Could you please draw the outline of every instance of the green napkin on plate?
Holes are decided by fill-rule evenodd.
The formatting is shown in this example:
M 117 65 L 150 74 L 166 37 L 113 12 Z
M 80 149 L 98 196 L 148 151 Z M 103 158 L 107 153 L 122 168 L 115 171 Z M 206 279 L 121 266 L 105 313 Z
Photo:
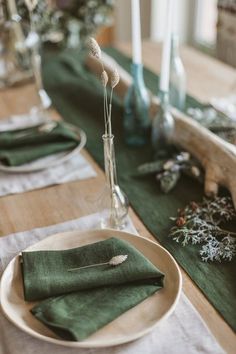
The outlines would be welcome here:
M 39 127 L 25 129 L 14 131 L 0 132 L 0 162 L 7 166 L 18 166 L 32 161 L 36 159 L 56 153 L 73 149 L 78 145 L 80 138 L 76 132 L 71 129 L 69 125 L 63 122 L 58 122 L 52 131 L 45 131 Z
M 164 274 L 159 271 L 144 255 L 126 241 L 112 237 L 108 239 L 81 247 L 62 251 L 39 251 L 22 253 L 22 269 L 25 300 L 30 301 L 40 300 L 46 298 L 31 310 L 34 315 L 62 338 L 72 340 L 82 340 L 90 335 L 123 313 L 139 303 L 163 287 Z M 108 264 L 81 269 L 71 272 L 69 269 L 108 262 L 113 256 L 128 255 L 126 261 L 114 267 Z

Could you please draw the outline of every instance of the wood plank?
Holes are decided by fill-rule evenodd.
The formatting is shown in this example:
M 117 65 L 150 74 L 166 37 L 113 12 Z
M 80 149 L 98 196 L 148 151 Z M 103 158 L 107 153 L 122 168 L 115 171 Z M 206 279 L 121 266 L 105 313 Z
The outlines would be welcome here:
M 15 232 L 27 230 L 37 227 L 41 227 L 80 217 L 98 211 L 96 198 L 102 190 L 104 183 L 104 174 L 90 155 L 84 150 L 83 155 L 88 159 L 95 169 L 98 175 L 95 179 L 93 178 L 82 181 L 72 182 L 57 186 L 54 186 L 17 195 L 8 196 L 0 198 L 0 236 Z M 227 353 L 235 353 L 236 337 L 232 330 L 217 312 L 185 272 L 182 269 L 184 292 L 199 312 L 210 329 Z M 0 91 L 0 117 L 2 118 L 12 113 L 13 111 L 22 113 L 29 108 L 31 102 L 37 102 L 32 85 L 26 85 L 21 87 L 12 88 L 8 90 Z M 213 92 L 226 94 L 230 92 L 230 88 L 236 78 L 235 71 L 228 67 L 217 62 L 216 66 L 218 71 L 214 73 L 214 69 L 211 74 L 217 85 L 209 84 L 208 89 L 213 91 L 206 92 L 204 97 L 202 90 L 203 84 L 202 82 L 203 78 L 200 74 L 192 84 L 192 90 L 191 94 L 195 93 L 197 98 L 209 99 L 209 94 Z M 158 56 L 159 51 L 159 47 L 151 43 L 146 43 L 144 47 L 144 54 L 145 62 L 151 69 L 157 66 L 155 61 Z M 145 227 L 141 221 L 131 209 L 130 214 L 135 225 L 140 234 L 153 240 L 153 237 Z M 195 63 L 191 68 L 191 62 L 192 50 L 184 49 L 188 58 L 188 72 L 193 75 Z M 209 60 L 209 65 L 215 65 L 215 60 L 202 58 L 200 54 L 198 59 L 202 68 Z M 118 46 L 126 53 L 130 53 L 130 46 L 122 44 Z M 225 80 L 226 74 L 230 79 L 230 84 Z M 222 69 L 225 75 L 217 73 Z
M 187 76 L 187 92 L 201 102 L 208 103 L 211 98 L 225 96 L 233 93 L 236 94 L 236 70 L 233 68 L 215 59 L 200 52 L 193 48 L 187 47 L 181 47 L 180 54 L 183 61 Z M 148 41 L 144 41 L 142 44 L 143 59 L 144 65 L 155 73 L 159 73 L 161 64 L 161 46 L 160 44 Z M 130 57 L 132 52 L 130 44 L 126 42 L 122 42 L 115 45 L 117 48 Z

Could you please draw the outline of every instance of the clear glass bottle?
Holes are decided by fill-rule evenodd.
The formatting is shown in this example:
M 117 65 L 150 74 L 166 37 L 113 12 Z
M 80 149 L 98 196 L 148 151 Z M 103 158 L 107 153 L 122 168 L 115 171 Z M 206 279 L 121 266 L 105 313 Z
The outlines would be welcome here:
M 131 68 L 133 83 L 130 87 L 126 95 L 124 103 L 124 134 L 126 143 L 131 146 L 141 146 L 145 144 L 149 141 L 150 126 L 151 122 L 149 115 L 150 98 L 144 82 L 143 75 L 143 69 L 142 65 L 133 63 Z
M 167 92 L 160 91 L 159 94 L 160 102 L 160 106 L 157 113 L 156 117 L 153 119 L 152 126 L 152 130 L 151 137 L 152 145 L 154 149 L 157 153 L 165 149 L 165 148 L 170 142 L 171 137 L 173 133 L 174 127 L 174 121 L 173 117 L 170 112 L 169 97 L 169 93 Z
M 101 197 L 100 205 L 102 217 L 101 224 L 102 227 L 115 228 L 122 229 L 125 225 L 129 205 L 127 197 L 118 185 L 116 169 L 116 165 L 114 147 L 114 136 L 109 134 L 105 135 L 105 133 L 102 138 L 103 139 L 104 155 L 104 161 L 106 180 L 106 184 L 105 188 Z
M 25 36 L 21 26 L 20 19 L 16 18 L 16 20 L 8 20 L 0 23 L 0 87 L 10 86 L 24 81 L 30 78 L 32 74 L 30 66 L 30 55 L 29 51 L 26 47 L 25 40 Z
M 77 49 L 79 48 L 81 44 L 80 39 L 80 33 L 81 27 L 80 22 L 74 19 L 72 19 L 68 21 L 68 23 L 67 30 L 68 28 L 67 42 L 66 44 L 67 48 Z
M 170 87 L 169 91 L 170 93 L 169 97 L 170 101 L 170 105 L 175 107 L 183 112 L 185 110 L 186 92 L 186 75 L 184 67 L 179 52 L 179 39 L 176 34 L 172 34 L 171 44 L 171 48 L 170 71 Z

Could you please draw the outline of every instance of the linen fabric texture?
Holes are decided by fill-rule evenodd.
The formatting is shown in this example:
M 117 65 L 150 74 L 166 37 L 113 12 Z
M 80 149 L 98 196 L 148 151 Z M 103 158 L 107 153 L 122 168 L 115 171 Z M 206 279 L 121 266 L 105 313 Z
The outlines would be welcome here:
M 49 132 L 45 131 L 40 131 L 38 126 L 31 128 L 12 131 L 0 132 L 0 162 L 5 165 L 10 166 L 18 166 L 52 154 L 70 150 L 76 147 L 80 140 L 80 139 L 77 133 L 69 128 L 68 124 L 62 122 L 58 122 L 54 129 Z
M 107 240 L 97 242 L 93 244 L 73 249 L 58 251 L 38 251 L 22 253 L 22 269 L 25 300 L 34 301 L 47 298 L 32 309 L 33 314 L 62 338 L 70 340 L 82 340 L 90 335 L 123 313 L 139 303 L 163 287 L 164 274 L 159 271 L 145 256 L 127 242 L 116 238 L 112 237 Z M 127 260 L 115 267 L 108 264 L 70 271 L 69 269 L 108 262 L 113 257 L 119 255 L 128 255 Z

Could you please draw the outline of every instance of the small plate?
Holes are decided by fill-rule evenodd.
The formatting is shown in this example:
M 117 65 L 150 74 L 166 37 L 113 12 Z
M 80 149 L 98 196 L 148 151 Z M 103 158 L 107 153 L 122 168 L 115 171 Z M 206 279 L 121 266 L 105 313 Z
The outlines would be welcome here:
M 161 322 L 161 321 L 172 313 L 179 299 L 182 285 L 182 277 L 178 266 L 173 257 L 162 247 L 152 241 L 142 237 L 122 231 L 104 229 L 102 230 L 94 230 L 83 232 L 76 231 L 57 234 L 51 236 L 28 248 L 29 251 L 44 250 L 59 250 L 72 248 L 89 244 L 99 241 L 114 237 L 127 241 L 135 247 L 141 252 L 156 266 L 165 274 L 165 281 L 164 288 L 148 298 L 138 305 L 123 314 L 113 321 L 96 332 L 85 340 L 79 342 L 73 341 L 66 341 L 59 338 L 51 331 L 34 317 L 29 311 L 36 303 L 24 301 L 21 273 L 19 259 L 19 255 L 12 260 L 4 271 L 1 281 L 0 293 L 1 305 L 4 313 L 9 320 L 22 330 L 39 339 L 59 345 L 71 347 L 81 347 L 85 348 L 106 347 L 117 345 L 129 342 L 141 337 L 149 332 Z
M 0 171 L 6 172 L 9 173 L 25 173 L 36 172 L 41 170 L 50 168 L 62 163 L 71 158 L 75 155 L 79 153 L 86 143 L 86 135 L 84 131 L 72 125 L 67 123 L 67 126 L 75 131 L 80 139 L 80 143 L 72 150 L 64 152 L 54 154 L 41 158 L 29 163 L 18 166 L 7 166 L 3 165 L 0 161 Z

